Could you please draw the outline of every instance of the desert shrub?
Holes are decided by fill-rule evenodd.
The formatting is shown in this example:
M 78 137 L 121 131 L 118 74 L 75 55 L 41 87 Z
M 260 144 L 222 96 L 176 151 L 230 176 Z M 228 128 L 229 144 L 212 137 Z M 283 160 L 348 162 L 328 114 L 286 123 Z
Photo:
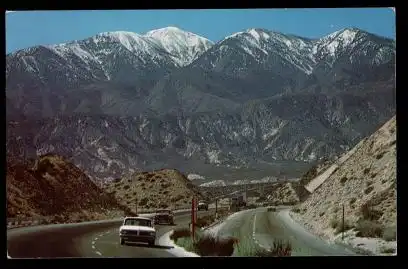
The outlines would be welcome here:
M 381 217 L 383 213 L 379 211 L 374 209 L 368 204 L 363 204 L 360 209 L 360 213 L 362 216 L 363 220 L 366 220 L 375 221 L 381 218 Z
M 117 183 L 121 182 L 121 178 L 117 178 L 113 180 L 115 182 L 113 183 Z
M 276 212 L 276 208 L 274 207 L 268 207 L 267 210 L 269 212 Z
M 179 229 L 175 229 L 171 235 L 170 234 L 170 239 L 176 242 L 177 242 L 178 239 L 184 237 L 191 237 L 191 233 L 189 229 L 187 228 L 181 228 Z
M 374 178 L 377 174 L 378 173 L 373 173 L 372 175 L 371 173 L 371 178 Z
M 300 207 L 296 207 L 298 206 L 295 207 L 291 210 L 296 213 L 300 213 L 301 211 Z
M 254 209 L 258 207 L 254 204 L 248 204 L 247 207 L 249 209 Z
M 171 197 L 171 202 L 176 202 L 184 198 L 184 196 L 180 194 L 176 196 L 172 198 Z
M 363 171 L 364 174 L 368 174 L 370 172 L 370 168 L 365 168 Z
M 168 206 L 166 203 L 162 202 L 159 203 L 159 208 L 167 208 Z
M 388 254 L 393 254 L 395 251 L 395 249 L 391 247 L 388 247 L 384 246 L 380 248 L 381 253 Z
M 166 190 L 164 192 L 163 190 L 163 195 L 166 195 L 170 193 L 168 192 L 170 191 Z
M 365 195 L 366 194 L 368 194 L 372 192 L 374 188 L 373 186 L 370 186 L 368 187 L 364 190 Z
M 171 184 L 167 182 L 162 183 L 160 184 L 161 188 L 165 189 L 166 188 L 170 187 Z
M 146 185 L 145 182 L 142 182 L 141 185 L 143 187 Z
M 384 227 L 380 224 L 378 222 L 367 220 L 362 220 L 357 223 L 356 228 L 357 232 L 356 236 L 361 237 L 372 237 L 381 238 L 383 235 Z
M 336 219 L 332 219 L 330 222 L 330 226 L 334 229 L 335 229 L 335 234 L 337 234 L 343 232 L 344 232 L 353 228 L 353 226 L 349 223 L 346 221 L 345 220 L 343 225 L 343 222 L 340 220 Z
M 211 234 L 205 234 L 201 236 L 194 242 L 194 246 L 195 252 L 201 256 L 231 256 L 234 251 L 234 245 L 240 242 L 234 238 L 223 238 L 217 237 Z
M 258 249 L 255 254 L 255 256 L 260 257 L 278 257 L 291 256 L 292 251 L 292 247 L 289 241 L 285 242 L 281 240 L 276 240 L 278 241 L 274 241 L 273 246 L 268 250 L 262 249 Z
M 385 241 L 392 241 L 396 240 L 397 237 L 396 232 L 397 234 L 396 227 L 397 226 L 389 226 L 384 229 L 382 237 Z
M 350 199 L 349 204 L 351 205 L 355 203 L 357 199 L 358 198 L 354 197 Z
M 344 176 L 340 179 L 340 183 L 343 184 L 349 179 L 345 176 Z
M 325 212 L 323 211 L 319 213 L 320 218 L 321 217 L 325 215 Z
M 213 215 L 208 215 L 206 216 L 205 216 L 198 218 L 196 222 L 196 226 L 201 228 L 204 227 L 208 226 L 215 221 L 215 216 Z
M 383 157 L 384 153 L 383 151 L 382 153 L 380 153 L 376 155 L 376 159 L 381 159 Z
M 141 206 L 145 206 L 147 204 L 148 200 L 148 199 L 149 198 L 145 197 L 143 198 L 139 201 L 139 205 Z

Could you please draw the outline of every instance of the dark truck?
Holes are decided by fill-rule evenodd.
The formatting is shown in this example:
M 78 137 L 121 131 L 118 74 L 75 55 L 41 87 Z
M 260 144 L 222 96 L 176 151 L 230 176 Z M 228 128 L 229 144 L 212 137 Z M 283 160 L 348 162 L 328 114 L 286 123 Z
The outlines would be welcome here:
M 167 224 L 174 225 L 174 215 L 172 211 L 170 210 L 164 209 L 160 209 L 162 210 L 157 210 L 153 218 L 154 220 L 154 224 Z

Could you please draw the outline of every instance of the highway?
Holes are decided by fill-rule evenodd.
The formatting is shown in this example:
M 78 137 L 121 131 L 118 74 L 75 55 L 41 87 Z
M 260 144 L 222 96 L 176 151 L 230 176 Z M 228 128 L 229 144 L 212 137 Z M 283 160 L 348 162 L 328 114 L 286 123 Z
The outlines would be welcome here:
M 191 219 L 190 212 L 186 210 L 182 212 L 175 212 L 175 226 L 161 225 L 156 225 L 157 235 L 156 245 L 151 247 L 141 244 L 136 244 L 121 246 L 119 242 L 118 230 L 121 223 L 121 219 L 113 220 L 83 223 L 37 226 L 7 230 L 8 253 L 11 258 L 48 258 L 81 257 L 175 257 L 168 250 L 172 247 L 157 244 L 162 235 L 178 227 L 187 227 Z M 266 208 L 257 208 L 236 213 L 221 224 L 216 233 L 221 236 L 234 236 L 263 248 L 270 248 L 276 239 L 282 239 L 290 241 L 292 246 L 292 256 L 345 256 L 356 255 L 353 251 L 342 246 L 331 244 L 310 234 L 290 218 L 288 209 L 280 209 L 276 212 L 268 212 Z M 214 208 L 207 211 L 199 211 L 199 216 L 207 214 L 214 214 Z
M 351 256 L 356 255 L 353 251 L 344 247 L 329 243 L 309 233 L 302 227 L 293 221 L 288 214 L 289 210 L 284 208 L 274 212 L 268 212 L 266 208 L 258 208 L 256 209 L 243 211 L 236 214 L 230 218 L 217 229 L 216 234 L 220 236 L 232 236 L 237 237 L 248 242 L 247 244 L 251 244 L 257 247 L 268 249 L 273 245 L 274 240 L 280 239 L 291 242 L 292 248 L 292 256 Z
M 12 229 L 7 231 L 7 235 L 8 255 L 12 258 L 55 258 L 78 257 L 175 257 L 166 250 L 171 246 L 164 246 L 156 245 L 151 247 L 141 244 L 135 244 L 123 246 L 119 244 L 118 230 L 121 224 L 121 219 L 115 220 L 67 224 L 36 226 Z M 177 227 L 187 227 L 191 219 L 189 211 L 175 212 L 175 226 L 160 225 L 156 225 L 157 235 L 157 240 L 165 233 Z M 197 215 L 213 214 L 215 210 L 211 209 L 208 211 L 200 211 Z

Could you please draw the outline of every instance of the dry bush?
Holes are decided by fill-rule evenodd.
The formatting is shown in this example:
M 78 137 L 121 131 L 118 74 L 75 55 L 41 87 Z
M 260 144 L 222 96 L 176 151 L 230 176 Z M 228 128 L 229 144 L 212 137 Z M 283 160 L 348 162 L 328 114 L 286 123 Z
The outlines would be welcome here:
M 171 235 L 170 234 L 170 239 L 176 242 L 177 240 L 178 239 L 182 237 L 190 237 L 191 235 L 191 233 L 189 229 L 187 228 L 182 228 L 178 229 L 175 229 Z
M 373 209 L 373 207 L 369 204 L 363 204 L 360 209 L 360 213 L 364 221 L 365 220 L 376 221 L 380 219 L 383 214 L 383 213 L 377 210 Z
M 383 235 L 384 231 L 384 227 L 379 223 L 375 221 L 367 220 L 362 220 L 357 223 L 357 224 L 356 228 L 357 232 L 356 236 L 360 237 L 364 237 L 381 238 Z
M 292 247 L 290 242 L 289 241 L 285 242 L 280 240 L 278 240 L 273 243 L 273 247 L 268 250 L 262 249 L 258 249 L 255 254 L 255 256 L 260 257 L 280 257 L 291 256 L 292 251 Z
M 344 226 L 342 221 L 335 218 L 330 221 L 330 225 L 334 230 L 335 228 L 335 234 L 337 234 L 343 232 L 344 232 L 353 228 L 353 226 L 346 221 L 344 222 Z
M 385 241 L 392 241 L 396 240 L 397 236 L 397 233 L 396 226 L 389 226 L 384 229 L 382 237 Z
M 207 234 L 200 237 L 194 244 L 194 248 L 197 254 L 201 256 L 231 256 L 234 251 L 234 245 L 240 242 L 235 238 L 220 238 L 210 234 Z

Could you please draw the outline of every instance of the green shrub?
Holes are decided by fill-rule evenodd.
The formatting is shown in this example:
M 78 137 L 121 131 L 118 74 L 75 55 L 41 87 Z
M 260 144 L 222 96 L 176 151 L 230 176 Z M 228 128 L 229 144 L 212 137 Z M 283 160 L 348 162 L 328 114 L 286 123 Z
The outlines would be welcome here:
M 356 236 L 361 237 L 365 237 L 380 238 L 383 236 L 384 228 L 382 225 L 377 222 L 368 220 L 362 220 L 357 223 L 357 224 L 356 228 L 357 232 Z
M 392 241 L 396 240 L 397 236 L 396 235 L 396 226 L 389 226 L 384 229 L 382 237 L 385 241 Z

